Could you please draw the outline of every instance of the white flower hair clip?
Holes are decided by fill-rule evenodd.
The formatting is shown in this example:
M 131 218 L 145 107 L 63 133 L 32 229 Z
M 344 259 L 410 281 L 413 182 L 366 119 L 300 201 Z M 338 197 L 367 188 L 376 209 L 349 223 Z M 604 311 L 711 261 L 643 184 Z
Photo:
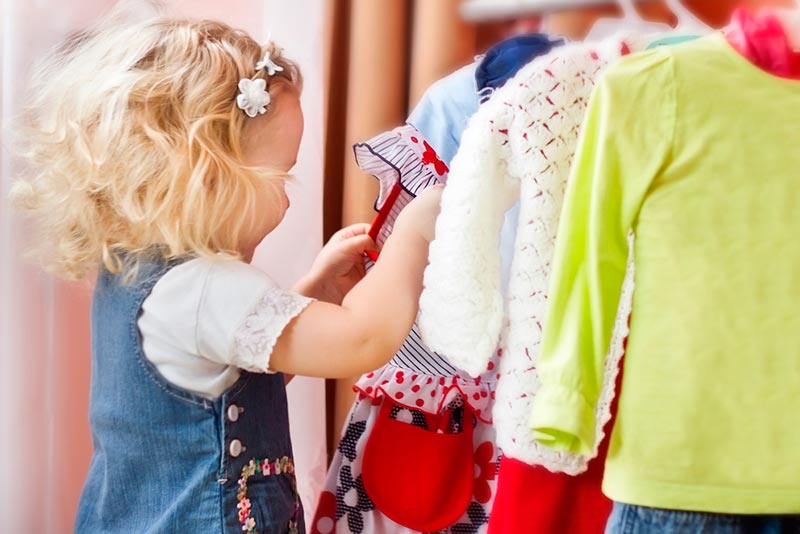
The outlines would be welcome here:
M 266 90 L 266 82 L 263 78 L 254 80 L 247 78 L 242 78 L 238 85 L 240 93 L 237 97 L 237 106 L 245 112 L 249 117 L 254 118 L 258 115 L 266 113 L 267 107 L 271 101 L 271 97 Z
M 258 62 L 255 66 L 255 70 L 258 71 L 265 69 L 267 70 L 267 76 L 274 76 L 275 74 L 284 70 L 284 68 L 273 61 L 271 57 L 272 53 L 271 47 L 266 51 L 262 60 Z
M 260 79 L 242 78 L 238 85 L 240 93 L 237 97 L 237 106 L 244 111 L 249 117 L 253 118 L 260 114 L 266 113 L 267 107 L 271 103 L 271 98 L 269 94 L 266 90 L 266 79 Z M 277 64 L 271 57 L 274 50 L 274 45 L 268 40 L 269 43 L 263 59 L 256 63 L 255 68 L 256 72 L 266 69 L 268 77 L 271 77 L 280 72 L 284 71 L 284 67 Z

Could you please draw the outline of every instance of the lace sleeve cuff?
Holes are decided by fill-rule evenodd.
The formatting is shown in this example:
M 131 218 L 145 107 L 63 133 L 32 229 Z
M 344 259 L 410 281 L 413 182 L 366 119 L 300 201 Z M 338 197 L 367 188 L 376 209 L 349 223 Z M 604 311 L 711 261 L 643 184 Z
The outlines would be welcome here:
M 264 291 L 253 308 L 235 333 L 232 351 L 232 363 L 238 367 L 251 372 L 270 372 L 270 358 L 278 339 L 290 322 L 302 312 L 314 300 L 296 293 L 284 291 L 277 287 L 270 287 Z

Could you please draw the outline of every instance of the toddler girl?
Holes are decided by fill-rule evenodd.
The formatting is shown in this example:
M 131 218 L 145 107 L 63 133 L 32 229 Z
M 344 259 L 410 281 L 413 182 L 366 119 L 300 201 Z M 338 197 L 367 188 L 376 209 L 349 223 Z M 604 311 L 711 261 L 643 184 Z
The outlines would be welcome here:
M 90 416 L 95 450 L 78 511 L 77 533 L 252 533 L 303 532 L 302 510 L 296 493 L 286 405 L 285 376 L 348 377 L 382 366 L 396 353 L 413 323 L 440 191 L 424 195 L 405 210 L 374 269 L 363 281 L 363 252 L 374 247 L 362 224 L 338 232 L 294 291 L 281 290 L 269 277 L 248 263 L 257 244 L 280 223 L 289 204 L 283 187 L 295 162 L 303 127 L 298 70 L 273 43 L 262 46 L 247 35 L 218 22 L 154 18 L 138 23 L 120 23 L 117 16 L 73 37 L 39 66 L 33 89 L 29 154 L 33 179 L 16 184 L 12 197 L 39 219 L 54 270 L 70 278 L 81 278 L 99 268 L 92 309 L 92 379 Z

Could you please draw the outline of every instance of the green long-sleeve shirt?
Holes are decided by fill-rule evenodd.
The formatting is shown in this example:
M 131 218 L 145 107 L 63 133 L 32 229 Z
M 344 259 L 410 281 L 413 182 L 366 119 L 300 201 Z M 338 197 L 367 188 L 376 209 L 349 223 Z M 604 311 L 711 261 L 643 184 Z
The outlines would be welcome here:
M 774 77 L 737 54 L 720 34 L 682 45 L 653 50 L 622 60 L 608 70 L 592 98 L 565 198 L 553 267 L 549 305 L 539 360 L 540 386 L 530 424 L 538 441 L 561 450 L 589 452 L 594 439 L 594 416 L 626 265 L 628 231 L 635 231 L 636 287 L 618 411 L 607 460 L 604 490 L 613 500 L 645 506 L 726 513 L 800 513 L 800 82 Z

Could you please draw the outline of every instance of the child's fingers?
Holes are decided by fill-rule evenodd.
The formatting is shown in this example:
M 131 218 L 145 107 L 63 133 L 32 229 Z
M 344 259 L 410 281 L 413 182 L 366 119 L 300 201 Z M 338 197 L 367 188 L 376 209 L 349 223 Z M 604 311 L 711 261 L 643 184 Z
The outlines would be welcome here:
M 372 226 L 367 223 L 357 223 L 346 227 L 346 230 L 351 230 L 353 235 L 358 235 L 367 234 Z
M 350 238 L 367 234 L 370 228 L 370 225 L 365 223 L 358 223 L 346 227 L 340 230 L 333 235 L 331 239 L 332 242 L 345 240 Z
M 347 238 L 340 242 L 340 245 L 347 254 L 362 254 L 369 251 L 374 252 L 379 252 L 379 247 L 368 234 L 362 234 Z

